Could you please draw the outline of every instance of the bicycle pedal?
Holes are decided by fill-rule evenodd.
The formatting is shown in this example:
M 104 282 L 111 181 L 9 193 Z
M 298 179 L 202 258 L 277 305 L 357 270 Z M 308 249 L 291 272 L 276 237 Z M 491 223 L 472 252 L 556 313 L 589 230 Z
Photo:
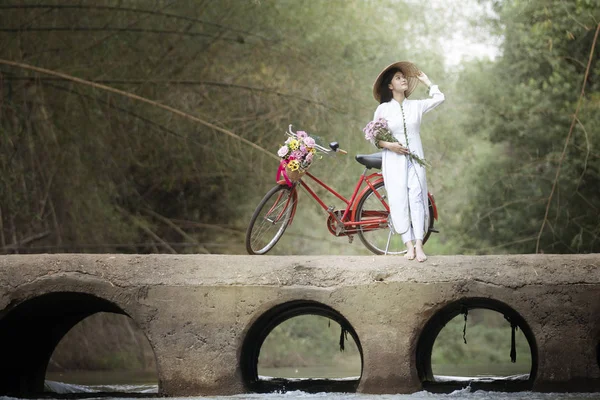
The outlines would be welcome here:
M 354 236 L 352 235 L 348 235 L 348 239 L 350 244 L 354 243 L 353 242 Z

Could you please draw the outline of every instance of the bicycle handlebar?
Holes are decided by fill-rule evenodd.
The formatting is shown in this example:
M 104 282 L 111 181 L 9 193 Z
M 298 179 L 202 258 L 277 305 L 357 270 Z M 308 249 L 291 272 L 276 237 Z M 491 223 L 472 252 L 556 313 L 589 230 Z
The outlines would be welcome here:
M 327 155 L 331 155 L 336 152 L 346 155 L 347 151 L 344 150 L 339 148 L 336 148 L 336 150 L 326 148 L 317 144 L 315 144 L 315 149 Z M 297 134 L 292 130 L 292 124 L 290 124 L 286 133 L 287 135 L 292 137 L 297 138 Z

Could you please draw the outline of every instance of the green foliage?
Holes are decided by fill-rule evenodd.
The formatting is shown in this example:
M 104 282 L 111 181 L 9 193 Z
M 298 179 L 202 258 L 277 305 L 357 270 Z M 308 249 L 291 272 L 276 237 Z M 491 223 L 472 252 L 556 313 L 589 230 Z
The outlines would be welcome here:
M 436 339 L 432 355 L 432 369 L 435 374 L 461 375 L 461 371 L 467 375 L 528 374 L 531 369 L 531 352 L 528 342 L 520 330 L 516 330 L 516 363 L 512 364 L 510 359 L 511 341 L 511 326 L 500 313 L 484 309 L 469 310 L 466 332 L 467 345 L 463 340 L 464 317 L 460 315 L 451 320 L 442 330 Z M 318 367 L 338 369 L 345 365 L 350 364 L 355 366 L 354 375 L 360 375 L 360 356 L 355 344 L 351 337 L 346 341 L 346 352 L 339 352 L 339 342 L 340 326 L 324 317 L 304 315 L 289 319 L 275 328 L 269 335 L 262 346 L 259 361 L 259 375 L 261 370 L 272 371 L 277 368 L 284 372 L 286 368 Z M 324 369 L 318 371 L 323 374 Z
M 62 72 L 112 86 L 188 113 L 250 141 L 274 154 L 289 124 L 330 141 L 337 140 L 352 153 L 373 151 L 362 138 L 361 129 L 370 119 L 376 104 L 370 97 L 370 85 L 381 67 L 410 51 L 414 60 L 432 75 L 441 74 L 441 56 L 397 37 L 419 34 L 438 26 L 424 10 L 414 9 L 409 19 L 429 22 L 410 26 L 402 2 L 321 0 L 308 3 L 290 0 L 174 2 L 101 1 L 92 4 L 75 1 L 49 1 L 54 6 L 37 8 L 39 1 L 4 1 L 1 19 L 2 27 L 23 29 L 1 33 L 4 58 Z M 243 253 L 243 235 L 252 210 L 273 182 L 278 161 L 208 126 L 116 94 L 13 67 L 3 67 L 0 146 L 5 149 L 0 156 L 0 246 L 4 251 L 209 252 Z M 314 171 L 347 196 L 362 169 L 349 157 L 320 161 Z M 279 252 L 329 253 L 330 234 L 323 227 L 301 247 L 294 241 L 280 245 Z M 315 225 L 324 226 L 323 213 L 305 199 L 306 225 L 296 224 L 289 234 L 304 235 Z M 339 252 L 365 252 L 348 246 L 340 238 Z M 389 25 L 397 26 L 396 35 L 389 35 Z
M 98 360 L 98 364 L 94 368 L 101 370 L 107 370 L 111 371 L 116 370 L 138 370 L 143 369 L 138 359 L 132 358 L 130 353 L 123 351 L 118 352 L 109 354 L 102 358 Z
M 81 371 L 105 371 L 156 372 L 155 356 L 147 337 L 133 322 L 130 318 L 122 315 L 110 313 L 97 313 L 83 320 L 76 325 L 61 339 L 53 353 L 48 365 L 48 372 Z
M 444 105 L 425 117 L 422 132 L 426 156 L 433 166 L 428 172 L 429 187 L 436 197 L 440 218 L 436 227 L 442 231 L 427 244 L 430 254 L 509 252 L 533 252 L 543 222 L 540 252 L 598 252 L 600 161 L 597 148 L 599 112 L 597 53 L 592 59 L 584 96 L 556 183 L 556 173 L 578 102 L 600 12 L 594 1 L 537 0 L 479 1 L 497 12 L 473 16 L 470 29 L 459 20 L 466 5 L 458 2 L 416 8 L 412 2 L 380 0 L 315 0 L 307 3 L 292 0 L 143 2 L 106 0 L 101 2 L 49 1 L 43 9 L 36 0 L 3 2 L 0 24 L 11 31 L 0 32 L 4 58 L 95 81 L 150 99 L 206 121 L 201 123 L 127 97 L 15 67 L 0 66 L 0 247 L 3 252 L 74 251 L 244 253 L 243 236 L 254 207 L 273 184 L 278 159 L 270 157 L 283 141 L 288 124 L 323 138 L 325 143 L 336 139 L 351 155 L 375 151 L 360 134 L 377 105 L 370 96 L 372 80 L 384 65 L 402 58 L 416 62 L 448 96 Z M 325 226 L 326 215 L 303 193 L 297 217 L 273 254 L 368 254 L 362 245 L 331 236 Z M 473 61 L 445 70 L 442 45 L 458 28 L 482 36 L 482 23 L 490 34 L 503 36 L 502 53 L 495 61 Z M 317 160 L 312 172 L 348 197 L 362 169 L 351 157 Z M 267 150 L 263 153 L 213 127 L 226 130 Z M 327 205 L 342 206 L 332 196 L 325 194 Z M 546 218 L 546 203 L 554 186 L 554 195 Z M 423 88 L 413 96 L 425 97 Z
M 472 309 L 468 314 L 465 337 L 467 341 L 466 345 L 463 338 L 464 316 L 460 315 L 448 322 L 435 341 L 432 354 L 432 369 L 434 374 L 456 374 L 456 372 L 444 373 L 446 365 L 463 368 L 471 366 L 469 370 L 471 374 L 475 371 L 479 375 L 493 375 L 502 369 L 511 371 L 510 374 L 528 374 L 531 369 L 531 352 L 528 342 L 521 331 L 517 330 L 515 343 L 516 357 L 516 363 L 512 364 L 510 359 L 511 339 L 511 327 L 501 314 L 494 311 L 482 309 Z
M 258 366 L 259 371 L 264 368 L 301 367 L 314 367 L 319 366 L 334 367 L 352 364 L 355 368 L 355 374 L 360 376 L 360 354 L 352 336 L 348 334 L 344 341 L 344 351 L 342 352 L 339 345 L 341 328 L 338 323 L 328 318 L 314 315 L 302 315 L 285 321 L 273 329 L 261 347 Z
M 466 67 L 460 78 L 467 115 L 462 124 L 463 129 L 475 138 L 485 138 L 498 145 L 493 157 L 473 166 L 468 177 L 474 187 L 462 215 L 461 225 L 457 227 L 465 247 L 478 252 L 495 252 L 502 249 L 511 252 L 534 252 L 541 227 L 545 223 L 538 251 L 556 253 L 596 252 L 600 250 L 598 211 L 600 207 L 600 197 L 596 189 L 600 183 L 600 157 L 597 152 L 599 115 L 597 111 L 599 86 L 595 79 L 600 65 L 595 54 L 591 60 L 590 71 L 580 109 L 557 180 L 556 175 L 578 102 L 600 15 L 600 10 L 593 2 L 541 1 L 513 1 L 498 3 L 499 19 L 504 26 L 503 55 L 497 62 L 483 65 L 473 64 Z M 546 207 L 554 185 L 555 191 L 546 217 Z

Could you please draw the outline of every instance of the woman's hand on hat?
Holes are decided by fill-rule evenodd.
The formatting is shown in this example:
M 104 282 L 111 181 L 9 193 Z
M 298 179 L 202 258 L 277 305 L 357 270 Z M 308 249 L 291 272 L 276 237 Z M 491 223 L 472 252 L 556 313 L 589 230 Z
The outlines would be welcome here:
M 391 151 L 398 154 L 405 155 L 409 154 L 410 152 L 408 148 L 404 146 L 397 142 L 393 142 L 379 141 L 380 147 L 386 148 Z
M 420 81 L 428 87 L 430 87 L 432 84 L 430 80 L 425 73 L 421 71 L 417 77 Z

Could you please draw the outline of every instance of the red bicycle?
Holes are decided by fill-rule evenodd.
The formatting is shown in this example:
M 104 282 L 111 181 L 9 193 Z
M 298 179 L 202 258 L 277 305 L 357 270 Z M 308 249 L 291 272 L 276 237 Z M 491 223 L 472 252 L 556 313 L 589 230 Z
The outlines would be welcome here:
M 381 172 L 370 172 L 371 168 L 381 169 L 382 153 L 356 156 L 356 161 L 365 167 L 356 184 L 350 199 L 344 197 L 308 171 L 301 179 L 290 184 L 283 180 L 278 181 L 276 186 L 269 190 L 255 209 L 246 233 L 246 248 L 249 254 L 256 255 L 265 254 L 275 246 L 289 225 L 293 222 L 298 202 L 298 187 L 304 188 L 328 214 L 327 223 L 328 230 L 335 236 L 348 236 L 350 244 L 356 234 L 364 245 L 374 254 L 401 254 L 407 252 L 400 235 L 393 235 L 389 222 L 389 206 L 386 200 L 387 196 Z M 305 181 L 305 176 L 346 204 L 343 208 L 337 209 L 333 206 L 328 206 L 311 188 Z M 428 231 L 423 240 L 424 244 L 432 232 L 439 232 L 434 229 L 434 221 L 439 218 L 433 195 L 428 192 L 430 219 Z M 329 144 L 330 150 L 317 144 L 316 149 L 323 154 L 330 155 L 337 153 L 347 154 L 336 141 Z M 287 135 L 296 137 L 290 124 Z

